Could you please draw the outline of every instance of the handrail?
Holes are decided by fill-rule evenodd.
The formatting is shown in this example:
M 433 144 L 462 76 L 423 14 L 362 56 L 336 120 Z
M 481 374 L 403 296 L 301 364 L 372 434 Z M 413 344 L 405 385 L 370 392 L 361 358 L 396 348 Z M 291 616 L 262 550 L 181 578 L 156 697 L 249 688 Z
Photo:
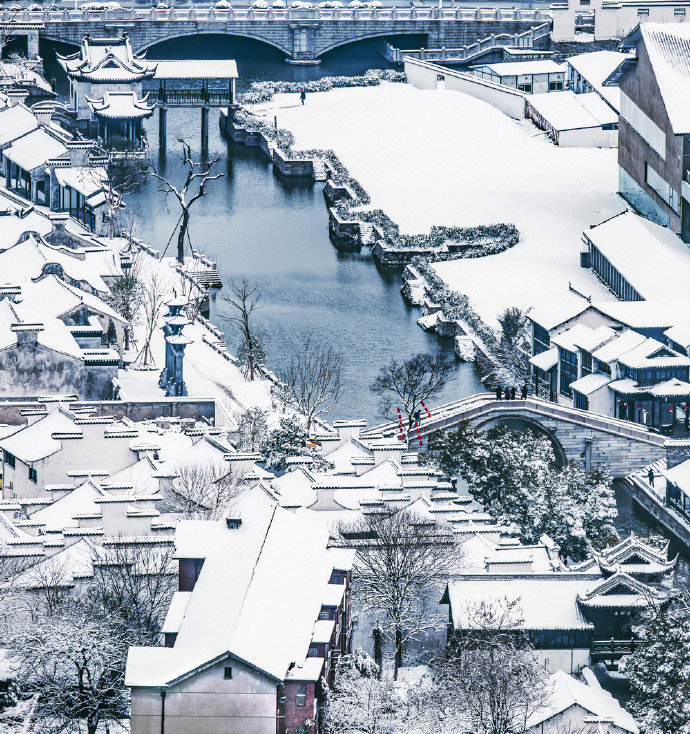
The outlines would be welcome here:
M 327 20 L 370 21 L 390 21 L 397 20 L 428 21 L 433 20 L 454 22 L 460 20 L 499 21 L 521 20 L 539 22 L 550 21 L 548 12 L 540 9 L 510 9 L 462 8 L 452 9 L 399 7 L 375 8 L 294 8 L 280 9 L 232 8 L 223 10 L 212 7 L 192 7 L 186 8 L 157 9 L 125 8 L 95 11 L 89 10 L 0 10 L 0 22 L 41 22 L 45 23 L 86 22 L 98 22 L 120 20 L 158 23 L 168 21 L 215 21 L 219 23 L 253 21 Z
M 490 48 L 509 47 L 532 48 L 534 41 L 548 34 L 551 29 L 551 21 L 549 20 L 520 33 L 512 34 L 507 33 L 495 34 L 462 47 L 452 48 L 445 47 L 432 49 L 425 48 L 417 49 L 399 49 L 386 42 L 385 55 L 388 60 L 394 63 L 401 63 L 405 56 L 422 60 L 441 60 L 464 61 Z

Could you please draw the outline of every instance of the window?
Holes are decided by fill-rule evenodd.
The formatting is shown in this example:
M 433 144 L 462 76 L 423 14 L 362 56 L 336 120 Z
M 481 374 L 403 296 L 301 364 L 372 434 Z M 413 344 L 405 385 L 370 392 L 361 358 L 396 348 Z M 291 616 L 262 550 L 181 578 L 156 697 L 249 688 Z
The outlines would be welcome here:
M 323 607 L 322 608 L 319 614 L 319 620 L 330 620 L 331 618 L 331 610 L 327 608 Z
M 232 667 L 228 666 L 227 666 L 225 667 L 224 668 L 224 680 L 228 680 L 232 679 Z
M 685 8 L 675 8 L 674 11 L 674 16 L 679 17 L 685 17 L 686 13 L 686 12 Z
M 34 483 L 37 483 L 37 472 L 33 467 L 29 467 L 28 472 L 28 479 Z
M 581 364 L 582 372 L 583 376 L 592 372 L 592 357 L 591 353 L 585 351 L 581 351 Z
M 570 386 L 572 382 L 578 379 L 578 370 L 577 357 L 574 353 L 559 347 L 560 365 L 560 392 L 565 396 L 572 397 L 572 392 Z
M 532 92 L 532 84 L 530 83 L 519 83 L 521 84 L 517 84 L 517 89 L 520 91 L 531 94 Z
M 310 646 L 308 650 L 308 656 L 306 657 L 318 657 L 318 648 L 315 646 Z
M 678 214 L 680 214 L 680 196 L 668 183 L 665 179 L 661 177 L 655 169 L 647 163 L 645 165 L 645 178 L 647 185 L 655 191 L 659 197 L 663 199 L 666 204 Z
M 15 467 L 15 459 L 14 455 L 13 455 L 7 451 L 4 451 L 4 463 L 9 467 L 14 469 Z
M 296 687 L 296 707 L 306 707 L 306 683 L 298 683 Z
M 645 17 L 649 16 L 649 8 L 639 8 L 637 12 L 638 16 L 641 17 Z
M 535 355 L 539 354 L 550 349 L 550 339 L 549 332 L 543 327 L 537 323 L 533 322 L 533 351 Z
M 621 91 L 621 105 L 620 116 L 664 159 L 666 155 L 666 137 L 664 131 L 655 124 L 626 94 Z
M 295 730 L 295 734 L 307 734 L 307 730 L 306 726 L 297 726 Z
M 582 410 L 589 410 L 588 398 L 584 395 L 574 390 L 575 404 L 575 408 Z
M 345 581 L 344 580 L 340 571 L 336 571 L 334 570 L 331 575 L 329 582 L 331 584 L 341 584 Z

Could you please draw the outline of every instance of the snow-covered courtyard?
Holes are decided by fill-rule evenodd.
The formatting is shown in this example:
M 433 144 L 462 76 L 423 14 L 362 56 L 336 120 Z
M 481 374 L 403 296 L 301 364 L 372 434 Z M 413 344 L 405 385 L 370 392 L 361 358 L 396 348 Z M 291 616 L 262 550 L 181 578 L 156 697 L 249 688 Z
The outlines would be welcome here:
M 370 194 L 373 207 L 381 208 L 407 233 L 422 233 L 437 225 L 469 226 L 499 222 L 514 222 L 522 234 L 520 244 L 503 254 L 472 260 L 460 260 L 437 265 L 439 273 L 451 286 L 468 295 L 477 312 L 490 323 L 504 307 L 515 305 L 525 308 L 564 296 L 570 283 L 580 291 L 603 301 L 612 297 L 588 272 L 578 267 L 582 230 L 623 210 L 626 206 L 616 193 L 616 149 L 557 148 L 529 122 L 516 122 L 487 103 L 453 90 L 420 91 L 408 85 L 385 83 L 378 87 L 337 89 L 326 93 L 310 94 L 302 107 L 297 95 L 279 95 L 265 108 L 265 113 L 295 135 L 297 149 L 332 148 L 350 172 Z

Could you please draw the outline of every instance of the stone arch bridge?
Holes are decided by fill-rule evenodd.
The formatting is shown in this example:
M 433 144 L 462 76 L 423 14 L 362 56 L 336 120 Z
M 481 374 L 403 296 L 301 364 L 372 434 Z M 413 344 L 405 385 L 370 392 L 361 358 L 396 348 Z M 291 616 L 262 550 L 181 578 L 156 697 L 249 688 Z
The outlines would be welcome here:
M 497 36 L 515 36 L 517 45 L 528 47 L 548 34 L 551 26 L 549 15 L 543 11 L 515 9 L 505 10 L 414 8 L 357 8 L 271 9 L 235 8 L 224 10 L 191 7 L 179 9 L 113 9 L 105 11 L 73 10 L 47 11 L 0 11 L 0 26 L 11 30 L 13 24 L 20 35 L 29 35 L 29 56 L 37 52 L 39 38 L 79 45 L 87 32 L 95 37 L 116 36 L 126 31 L 136 52 L 141 52 L 158 43 L 178 38 L 208 34 L 216 34 L 254 39 L 274 47 L 295 63 L 314 63 L 324 54 L 342 45 L 367 39 L 409 35 L 426 36 L 428 48 L 456 48 Z
M 666 456 L 666 438 L 651 432 L 642 425 L 560 405 L 532 397 L 525 400 L 497 401 L 493 394 L 486 393 L 472 396 L 431 410 L 431 418 L 422 419 L 420 429 L 424 443 L 431 433 L 438 430 L 451 430 L 463 421 L 468 421 L 472 427 L 481 428 L 517 419 L 533 426 L 551 439 L 559 459 L 583 464 L 585 468 L 606 467 L 615 477 L 622 477 Z M 390 423 L 367 430 L 363 435 L 370 437 L 374 434 L 397 435 L 398 424 Z M 417 440 L 415 435 L 409 444 L 413 449 Z

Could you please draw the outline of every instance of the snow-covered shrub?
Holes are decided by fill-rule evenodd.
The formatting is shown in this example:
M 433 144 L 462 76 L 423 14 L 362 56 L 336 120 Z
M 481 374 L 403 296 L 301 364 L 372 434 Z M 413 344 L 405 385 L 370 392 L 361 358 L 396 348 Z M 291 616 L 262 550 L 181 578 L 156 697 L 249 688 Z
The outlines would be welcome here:
M 215 4 L 215 8 L 220 10 L 224 10 L 231 9 L 232 7 L 231 3 L 226 0 L 218 0 L 220 1 Z
M 273 81 L 253 82 L 249 91 L 238 95 L 241 104 L 256 104 L 270 101 L 275 94 L 298 93 L 304 89 L 307 93 L 325 92 L 335 88 L 378 86 L 382 81 L 393 82 L 406 82 L 406 75 L 401 71 L 372 69 L 359 76 L 346 76 L 324 77 L 320 79 L 303 82 Z M 296 2 L 299 3 L 298 7 L 304 7 L 305 3 L 297 0 L 292 3 L 292 7 L 296 7 Z
M 251 6 L 252 8 L 257 9 L 268 9 L 269 5 L 267 1 L 265 0 L 254 0 L 254 1 Z

